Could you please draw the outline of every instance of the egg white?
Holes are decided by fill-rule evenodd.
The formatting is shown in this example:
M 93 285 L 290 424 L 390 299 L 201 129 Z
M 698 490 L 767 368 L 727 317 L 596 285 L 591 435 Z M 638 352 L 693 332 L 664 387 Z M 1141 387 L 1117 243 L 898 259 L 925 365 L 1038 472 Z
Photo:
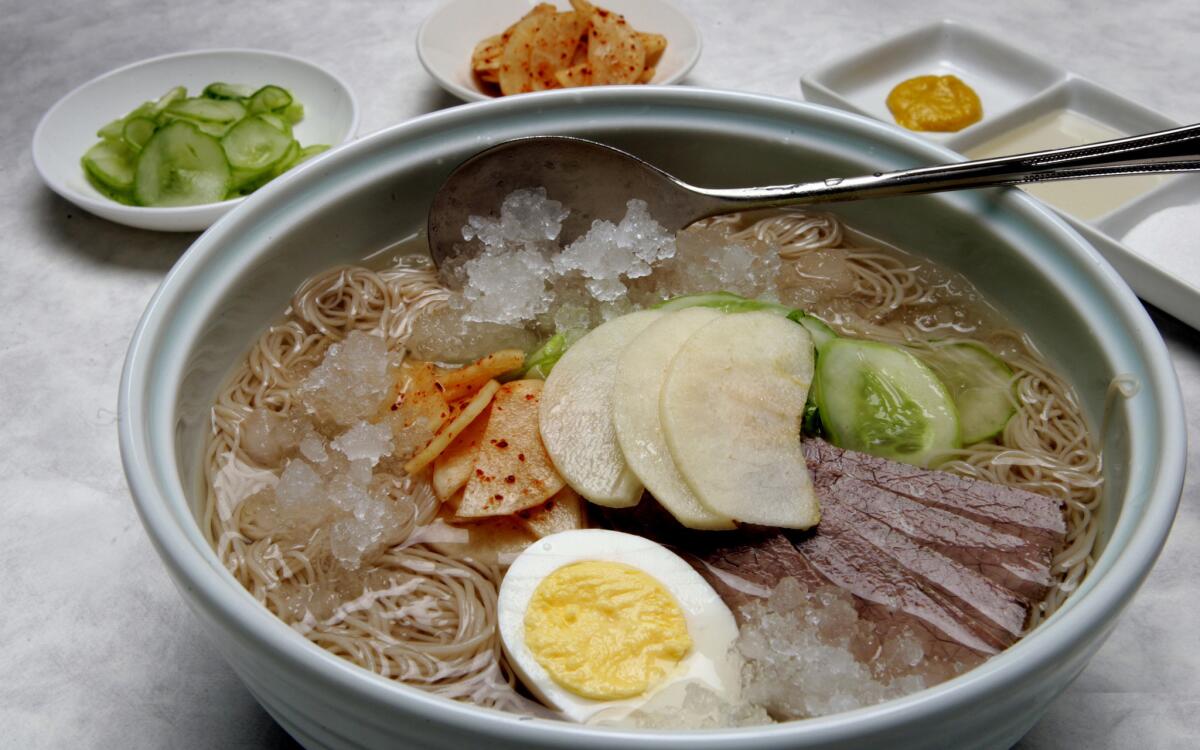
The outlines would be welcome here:
M 656 542 L 634 535 L 604 529 L 583 529 L 549 535 L 529 546 L 511 565 L 500 586 L 498 604 L 499 633 L 508 659 L 527 688 L 546 704 L 562 713 L 564 718 L 578 722 L 605 723 L 619 721 L 663 691 L 683 697 L 679 687 L 693 681 L 731 700 L 736 700 L 739 686 L 737 665 L 731 650 L 738 633 L 734 616 L 715 591 L 688 563 Z M 562 566 L 583 561 L 608 561 L 636 567 L 656 579 L 676 598 L 684 616 L 693 647 L 672 672 L 644 694 L 620 700 L 600 701 L 578 696 L 558 684 L 537 661 L 525 641 L 525 613 L 535 590 L 545 577 Z

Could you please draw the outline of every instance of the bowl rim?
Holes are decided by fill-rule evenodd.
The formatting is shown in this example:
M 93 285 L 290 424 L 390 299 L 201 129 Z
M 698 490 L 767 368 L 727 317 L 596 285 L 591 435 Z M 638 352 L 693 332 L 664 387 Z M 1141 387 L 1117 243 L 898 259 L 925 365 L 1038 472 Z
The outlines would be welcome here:
M 275 206 L 281 206 L 321 178 L 316 165 L 303 177 L 271 185 L 219 221 L 197 240 L 168 274 L 146 308 L 131 341 L 119 388 L 119 434 L 122 459 L 136 507 L 154 546 L 175 578 L 211 617 L 290 670 L 317 676 L 361 705 L 379 709 L 379 727 L 391 725 L 381 714 L 417 716 L 482 736 L 499 735 L 511 741 L 602 749 L 626 742 L 629 747 L 714 748 L 753 738 L 765 748 L 788 748 L 792 743 L 833 741 L 919 722 L 949 709 L 967 711 L 979 698 L 1032 677 L 1067 650 L 1076 638 L 1110 624 L 1151 569 L 1165 541 L 1179 501 L 1186 458 L 1186 434 L 1180 389 L 1164 342 L 1135 296 L 1099 254 L 1058 216 L 1019 191 L 1007 190 L 1007 208 L 1055 238 L 1054 244 L 1095 271 L 1087 286 L 1118 305 L 1113 311 L 1137 335 L 1130 344 L 1147 367 L 1147 382 L 1161 398 L 1154 433 L 1163 442 L 1156 473 L 1146 479 L 1145 506 L 1136 517 L 1125 507 L 1087 585 L 1090 589 L 1016 646 L 946 683 L 874 706 L 799 722 L 737 729 L 660 732 L 602 729 L 556 721 L 532 720 L 456 702 L 372 674 L 310 643 L 257 603 L 215 560 L 211 548 L 193 544 L 198 524 L 187 503 L 170 444 L 160 449 L 174 473 L 162 478 L 153 468 L 147 404 L 141 398 L 156 375 L 155 351 L 177 307 L 176 292 L 204 271 L 210 256 L 219 254 L 222 242 Z M 709 89 L 626 86 L 590 89 L 589 98 L 618 104 L 714 106 L 806 116 L 949 162 L 962 158 L 947 149 L 863 116 L 780 97 Z M 382 130 L 336 149 L 347 160 L 463 122 L 521 109 L 534 111 L 557 104 L 579 108 L 579 92 L 554 91 L 488 101 L 439 111 Z M 291 687 L 297 691 L 320 689 L 305 681 Z
M 231 47 L 227 48 L 206 48 L 165 54 L 132 62 L 101 74 L 76 86 L 60 98 L 43 114 L 34 130 L 31 146 L 34 165 L 43 182 L 58 195 L 93 213 L 100 211 L 126 213 L 131 216 L 152 217 L 173 217 L 198 219 L 215 210 L 227 211 L 244 202 L 248 195 L 217 202 L 173 207 L 131 206 L 111 200 L 100 200 L 74 190 L 58 178 L 57 174 L 41 161 L 39 145 L 45 138 L 45 130 L 74 97 L 96 84 L 125 74 L 134 69 L 152 66 L 170 60 L 192 57 L 228 55 L 232 54 L 267 57 L 286 61 L 291 64 L 312 69 L 334 81 L 349 103 L 351 116 L 346 133 L 338 147 L 355 139 L 360 122 L 360 106 L 353 91 L 344 79 L 329 69 L 312 61 L 292 54 L 264 49 Z
M 417 31 L 415 44 L 418 59 L 427 73 L 442 89 L 466 102 L 481 102 L 512 97 L 490 96 L 476 89 L 461 85 L 451 77 L 440 67 L 431 62 L 427 53 L 430 24 L 465 0 L 441 0 L 422 21 Z M 687 28 L 695 39 L 695 46 L 690 56 L 684 61 L 679 70 L 661 80 L 641 85 L 646 86 L 667 86 L 677 84 L 690 73 L 698 62 L 704 46 L 701 31 L 688 14 L 671 0 L 639 0 L 640 4 L 656 4 L 667 7 L 683 18 Z M 601 87 L 589 86 L 571 90 L 588 90 Z M 553 3 L 558 7 L 557 0 L 547 0 Z

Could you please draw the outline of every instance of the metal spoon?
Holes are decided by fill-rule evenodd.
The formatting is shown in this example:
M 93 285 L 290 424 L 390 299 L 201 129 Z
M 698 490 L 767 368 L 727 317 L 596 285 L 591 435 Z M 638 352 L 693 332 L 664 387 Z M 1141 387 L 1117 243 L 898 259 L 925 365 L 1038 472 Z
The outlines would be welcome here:
M 996 158 L 789 185 L 742 188 L 704 188 L 690 185 L 624 151 L 584 139 L 556 136 L 540 136 L 511 140 L 482 151 L 456 168 L 435 195 L 428 218 L 428 238 L 433 261 L 439 265 L 463 247 L 462 228 L 470 215 L 494 212 L 507 194 L 520 188 L 544 187 L 549 197 L 572 209 L 559 238 L 567 242 L 586 232 L 594 219 L 620 220 L 629 198 L 646 200 L 652 216 L 668 230 L 677 231 L 700 219 L 717 214 L 748 210 L 1057 180 L 1162 172 L 1200 171 L 1200 124 L 1175 129 L 1079 146 Z

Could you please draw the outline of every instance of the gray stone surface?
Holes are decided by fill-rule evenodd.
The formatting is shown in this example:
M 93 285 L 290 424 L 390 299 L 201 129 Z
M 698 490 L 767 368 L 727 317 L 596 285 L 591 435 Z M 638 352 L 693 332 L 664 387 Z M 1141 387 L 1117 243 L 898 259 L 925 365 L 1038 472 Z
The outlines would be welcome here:
M 42 112 L 73 87 L 118 65 L 173 51 L 214 47 L 260 47 L 294 53 L 328 66 L 347 79 L 362 101 L 362 134 L 457 102 L 438 90 L 417 63 L 412 40 L 432 1 L 217 0 L 206 3 L 140 0 L 0 0 L 0 316 L 0 718 L 0 747 L 257 748 L 294 746 L 225 667 L 175 592 L 136 518 L 121 471 L 116 440 L 116 393 L 122 358 L 141 310 L 162 277 L 194 237 L 137 231 L 90 217 L 50 193 L 37 179 L 28 147 Z M 1162 0 L 1154 3 L 1030 0 L 890 2 L 859 0 L 756 1 L 680 0 L 702 27 L 706 51 L 687 83 L 800 98 L 798 75 L 834 56 L 939 17 L 953 17 L 1009 36 L 1026 48 L 1185 122 L 1200 121 L 1197 45 L 1200 27 L 1195 0 Z M 1200 438 L 1200 334 L 1152 310 L 1172 353 L 1187 405 L 1190 437 L 1189 479 L 1178 520 L 1160 562 L 1103 650 L 1019 747 L 1025 750 L 1049 748 L 1191 748 L 1200 746 Z

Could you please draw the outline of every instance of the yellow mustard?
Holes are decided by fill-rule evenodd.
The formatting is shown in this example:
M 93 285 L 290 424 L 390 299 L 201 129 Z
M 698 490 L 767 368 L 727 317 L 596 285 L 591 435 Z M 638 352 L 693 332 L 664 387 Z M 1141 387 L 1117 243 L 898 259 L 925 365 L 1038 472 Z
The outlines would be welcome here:
M 525 614 L 525 641 L 535 658 L 555 682 L 576 695 L 595 700 L 616 700 L 641 695 L 668 675 L 693 646 L 682 611 L 671 593 L 655 578 L 632 566 L 606 561 L 586 561 L 563 566 L 544 578 L 533 594 Z
M 954 75 L 925 75 L 908 79 L 895 86 L 887 97 L 887 106 L 899 124 L 909 129 L 919 131 L 953 132 L 979 121 L 983 114 L 980 100 L 975 91 Z

